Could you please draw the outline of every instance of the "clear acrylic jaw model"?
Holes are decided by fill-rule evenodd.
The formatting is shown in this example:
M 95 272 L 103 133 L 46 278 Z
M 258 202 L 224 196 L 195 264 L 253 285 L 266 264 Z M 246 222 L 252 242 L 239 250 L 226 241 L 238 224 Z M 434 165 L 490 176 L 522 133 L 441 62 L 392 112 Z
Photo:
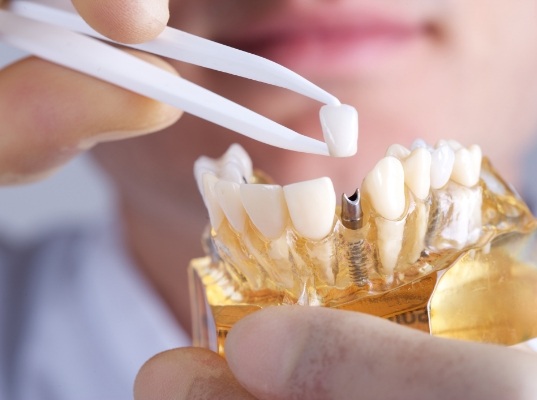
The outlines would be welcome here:
M 443 337 L 510 345 L 537 337 L 537 223 L 523 201 L 498 174 L 487 159 L 483 158 L 474 183 L 456 176 L 457 156 L 452 166 L 451 178 L 420 191 L 411 180 L 402 185 L 404 206 L 401 214 L 392 219 L 387 218 L 386 205 L 378 204 L 374 179 L 367 177 L 360 193 L 342 199 L 342 206 L 335 206 L 327 229 L 315 230 L 327 221 L 320 210 L 315 210 L 303 221 L 296 215 L 297 209 L 310 207 L 312 202 L 330 208 L 333 196 L 326 181 L 284 188 L 270 184 L 262 173 L 253 173 L 248 155 L 235 144 L 220 160 L 202 159 L 196 166 L 196 176 L 211 218 L 211 226 L 204 238 L 206 257 L 192 260 L 189 270 L 193 311 L 193 332 L 195 345 L 210 348 L 222 354 L 226 334 L 239 319 L 264 307 L 290 304 L 321 306 L 371 314 Z M 406 161 L 421 150 L 392 151 L 387 162 L 403 166 L 403 174 L 410 175 Z M 393 188 L 380 188 L 397 197 Z M 390 166 L 385 172 L 394 174 Z

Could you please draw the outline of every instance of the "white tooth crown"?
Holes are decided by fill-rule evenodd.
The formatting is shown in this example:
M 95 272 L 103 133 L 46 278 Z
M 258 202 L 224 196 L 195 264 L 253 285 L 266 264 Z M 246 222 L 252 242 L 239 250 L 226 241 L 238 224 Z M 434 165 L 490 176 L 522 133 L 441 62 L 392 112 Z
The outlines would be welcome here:
M 442 144 L 431 153 L 431 161 L 430 182 L 432 189 L 439 189 L 445 186 L 449 180 L 453 169 L 455 157 L 453 150 L 448 144 Z
M 219 180 L 215 185 L 215 189 L 214 191 L 220 206 L 227 219 L 234 229 L 240 233 L 244 232 L 247 216 L 242 201 L 240 193 L 240 185 L 239 183 L 223 180 Z
M 242 184 L 240 188 L 240 196 L 245 209 L 255 227 L 268 239 L 276 239 L 281 236 L 287 224 L 288 218 L 288 213 L 283 191 L 282 187 L 278 185 L 248 184 Z
M 410 155 L 410 150 L 403 146 L 399 144 L 393 144 L 388 147 L 385 156 L 392 156 L 400 160 L 404 159 Z
M 356 109 L 351 106 L 342 104 L 340 105 L 324 105 L 320 111 L 320 119 L 324 138 L 329 150 L 331 157 L 349 157 L 357 153 L 358 129 L 358 114 Z
M 320 240 L 329 234 L 332 230 L 336 206 L 336 197 L 332 181 L 327 177 L 288 185 L 283 188 L 290 216 L 295 229 L 300 235 L 313 240 Z
M 406 184 L 412 192 L 418 199 L 423 200 L 429 195 L 431 184 L 430 178 L 431 160 L 431 154 L 425 147 L 419 147 L 412 151 L 412 152 L 403 162 L 405 181 Z
M 209 172 L 203 174 L 201 178 L 202 179 L 203 195 L 205 204 L 208 210 L 211 226 L 216 230 L 219 228 L 224 218 L 224 214 L 219 203 L 217 193 L 216 195 L 215 186 L 219 180 L 213 173 Z
M 455 159 L 451 178 L 453 181 L 465 186 L 471 187 L 477 184 L 479 180 L 482 156 L 480 146 L 474 145 L 467 149 L 463 147 L 459 148 L 455 153 Z
M 221 160 L 221 164 L 224 166 L 230 162 L 237 164 L 246 182 L 249 182 L 253 174 L 253 165 L 251 160 L 247 152 L 240 145 L 236 144 L 232 144 L 230 147 L 222 157 Z M 242 180 L 239 182 L 243 182 Z
M 369 173 L 366 177 L 364 181 L 365 190 L 368 195 L 373 206 L 380 216 L 389 220 L 396 220 L 402 217 L 405 207 L 404 169 L 400 161 L 394 157 L 389 156 L 381 159 Z

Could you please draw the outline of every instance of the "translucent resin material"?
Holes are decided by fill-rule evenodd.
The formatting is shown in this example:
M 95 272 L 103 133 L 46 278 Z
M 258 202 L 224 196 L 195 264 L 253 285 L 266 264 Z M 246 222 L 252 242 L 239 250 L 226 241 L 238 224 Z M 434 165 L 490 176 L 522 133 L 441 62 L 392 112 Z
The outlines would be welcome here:
M 407 189 L 405 213 L 399 220 L 387 220 L 377 215 L 366 196 L 361 201 L 363 216 L 359 229 L 348 229 L 341 221 L 340 208 L 336 210 L 332 232 L 322 240 L 310 240 L 300 235 L 289 225 L 278 238 L 269 240 L 260 233 L 250 221 L 240 234 L 224 219 L 217 230 L 209 229 L 204 240 L 207 257 L 192 260 L 190 273 L 194 311 L 194 338 L 197 344 L 222 352 L 227 331 L 242 317 L 266 306 L 292 304 L 328 307 L 369 313 L 442 336 L 511 345 L 537 336 L 537 262 L 536 223 L 526 205 L 484 158 L 479 183 L 470 188 L 451 181 L 440 189 L 432 189 L 424 200 L 416 199 Z

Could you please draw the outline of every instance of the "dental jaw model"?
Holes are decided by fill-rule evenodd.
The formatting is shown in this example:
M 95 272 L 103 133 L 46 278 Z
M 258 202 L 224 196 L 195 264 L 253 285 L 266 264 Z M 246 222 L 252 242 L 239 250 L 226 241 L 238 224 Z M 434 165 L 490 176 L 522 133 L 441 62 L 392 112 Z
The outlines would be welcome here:
M 202 157 L 195 163 L 195 176 L 209 214 L 211 226 L 204 239 L 207 257 L 193 260 L 190 269 L 193 306 L 195 343 L 222 353 L 225 336 L 234 323 L 244 316 L 266 306 L 292 304 L 329 307 L 369 313 L 440 336 L 512 345 L 537 336 L 537 239 L 534 219 L 525 204 L 495 171 L 478 146 L 465 147 L 453 141 L 441 141 L 433 147 L 417 140 L 410 149 L 395 144 L 367 175 L 358 191 L 349 196 L 343 194 L 339 205 L 330 179 L 325 177 L 282 187 L 273 183 L 262 173 L 254 172 L 250 158 L 240 146 L 234 145 L 218 160 Z

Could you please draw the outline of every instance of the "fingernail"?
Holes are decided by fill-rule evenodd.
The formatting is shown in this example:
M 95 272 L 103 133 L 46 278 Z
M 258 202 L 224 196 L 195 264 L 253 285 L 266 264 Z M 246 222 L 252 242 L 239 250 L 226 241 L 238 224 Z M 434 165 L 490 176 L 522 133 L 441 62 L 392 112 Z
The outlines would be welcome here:
M 263 394 L 278 393 L 279 389 L 284 387 L 291 377 L 303 348 L 306 336 L 303 332 L 303 327 L 293 320 L 293 307 L 282 306 L 270 308 L 255 313 L 238 322 L 227 337 L 225 350 L 228 363 L 238 381 L 255 395 Z

